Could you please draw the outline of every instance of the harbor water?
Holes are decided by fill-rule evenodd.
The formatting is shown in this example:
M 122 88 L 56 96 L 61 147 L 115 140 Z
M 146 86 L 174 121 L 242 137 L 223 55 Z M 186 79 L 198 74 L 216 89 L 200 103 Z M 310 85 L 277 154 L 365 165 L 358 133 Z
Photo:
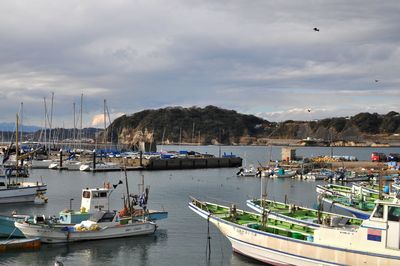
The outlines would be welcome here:
M 208 222 L 188 209 L 190 195 L 201 200 L 216 202 L 227 205 L 234 203 L 240 208 L 249 210 L 244 203 L 247 199 L 260 197 L 260 178 L 250 177 L 237 177 L 235 168 L 181 170 L 161 171 L 132 171 L 127 173 L 131 193 L 137 193 L 142 174 L 146 184 L 150 186 L 149 208 L 169 211 L 169 217 L 158 222 L 158 228 L 154 235 L 127 238 L 64 244 L 49 245 L 43 244 L 39 250 L 9 252 L 0 254 L 0 265 L 53 265 L 56 260 L 60 261 L 65 265 L 263 265 L 256 261 L 232 252 L 229 241 L 210 224 L 211 242 L 211 255 L 208 260 L 206 252 Z M 57 215 L 59 211 L 66 209 L 72 204 L 73 209 L 79 209 L 82 188 L 91 187 L 101 187 L 105 181 L 116 185 L 120 179 L 124 181 L 124 172 L 95 173 L 49 170 L 32 170 L 30 180 L 42 179 L 48 186 L 48 203 L 20 204 L 9 204 L 0 206 L 0 214 L 8 215 L 15 210 L 20 214 L 41 215 Z M 268 160 L 280 159 L 281 147 L 243 146 L 162 146 L 158 150 L 192 150 L 217 155 L 225 153 L 243 157 L 247 163 L 255 166 Z M 267 193 L 269 198 L 282 201 L 287 197 L 290 202 L 310 207 L 316 207 L 315 182 L 290 179 L 267 179 Z M 372 151 L 400 153 L 400 148 L 333 148 L 310 147 L 308 148 L 297 148 L 296 154 L 303 157 L 321 155 L 347 155 L 354 156 L 361 160 L 368 160 Z M 122 197 L 126 190 L 124 184 L 119 186 L 110 196 L 111 209 L 119 210 L 122 205 Z

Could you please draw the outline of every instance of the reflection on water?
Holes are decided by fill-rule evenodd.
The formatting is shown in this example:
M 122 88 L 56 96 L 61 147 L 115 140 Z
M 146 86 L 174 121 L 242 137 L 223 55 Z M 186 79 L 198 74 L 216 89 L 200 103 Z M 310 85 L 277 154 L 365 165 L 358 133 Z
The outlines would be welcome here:
M 46 256 L 39 256 L 37 251 L 15 252 L 10 252 L 2 254 L 0 264 L 5 265 L 53 265 L 56 260 L 63 262 L 66 265 L 98 265 L 99 263 L 102 265 L 149 265 L 149 250 L 161 250 L 167 239 L 167 230 L 161 229 L 150 235 L 125 238 L 120 238 L 107 240 L 91 241 L 63 244 L 43 244 L 40 249 L 40 253 Z

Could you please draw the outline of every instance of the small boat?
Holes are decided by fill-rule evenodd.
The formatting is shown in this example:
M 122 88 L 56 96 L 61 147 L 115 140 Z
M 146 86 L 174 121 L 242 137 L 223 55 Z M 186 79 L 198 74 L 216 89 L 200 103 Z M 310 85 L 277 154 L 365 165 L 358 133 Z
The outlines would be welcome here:
M 79 211 L 72 210 L 71 208 L 60 211 L 57 217 L 47 218 L 52 223 L 67 225 L 76 224 L 81 222 L 90 218 L 91 214 L 105 209 L 109 209 L 109 197 L 113 190 L 110 183 L 105 183 L 103 187 L 99 188 L 86 188 L 82 190 L 81 205 Z M 23 233 L 17 228 L 15 226 L 15 221 L 23 221 L 26 219 L 34 220 L 34 217 L 30 217 L 29 215 L 20 215 L 6 216 L 0 215 L 0 237 L 25 237 Z M 140 207 L 132 210 L 133 214 L 132 216 L 136 219 L 147 219 L 151 221 L 155 221 L 168 218 L 168 212 L 164 211 L 152 210 L 146 209 L 146 213 Z M 141 197 L 135 196 L 136 200 Z
M 300 224 L 303 224 L 316 227 L 326 224 L 347 226 L 351 226 L 355 225 L 359 226 L 362 222 L 362 220 L 347 216 L 313 209 L 295 205 L 293 204 L 287 204 L 275 201 L 269 200 L 264 200 L 262 201 L 265 207 L 261 207 L 261 200 L 258 199 L 254 200 L 247 200 L 246 202 L 247 206 L 261 214 L 264 210 L 268 212 L 268 216 L 272 218 L 277 218 Z
M 115 163 L 112 163 L 100 161 L 98 163 L 97 161 L 95 165 L 93 168 L 93 163 L 81 164 L 79 168 L 80 171 L 119 171 L 121 170 L 121 166 L 119 164 Z
M 50 164 L 48 168 L 51 169 L 57 170 L 61 169 L 74 170 L 80 170 L 80 166 L 84 164 L 83 163 L 79 161 L 75 160 L 67 160 L 62 162 L 62 167 L 60 167 L 60 163 L 58 162 L 54 162 Z
M 360 198 L 361 197 L 354 197 L 334 196 L 330 196 L 326 195 L 321 199 L 325 202 L 339 209 L 344 210 L 349 212 L 356 217 L 360 219 L 368 219 L 371 213 L 375 206 L 374 202 L 377 199 L 366 198 L 365 196 Z
M 303 179 L 316 180 L 314 181 L 323 180 L 327 180 L 332 177 L 333 177 L 334 173 L 333 171 L 325 169 L 321 169 L 320 171 L 315 171 L 304 174 L 302 176 Z
M 154 222 L 145 220 L 137 220 L 130 217 L 120 217 L 118 213 L 114 211 L 100 211 L 93 214 L 89 220 L 82 221 L 81 223 L 69 226 L 64 224 L 53 224 L 44 218 L 37 217 L 34 221 L 27 220 L 23 221 L 16 221 L 15 225 L 27 238 L 38 237 L 44 243 L 61 243 L 94 240 L 107 239 L 143 235 L 155 233 L 157 227 Z
M 317 185 L 316 187 L 316 191 L 318 194 L 322 194 L 330 196 L 338 196 L 349 197 L 359 195 L 363 195 L 369 197 L 369 198 L 378 199 L 379 195 L 379 191 L 376 190 L 369 186 L 358 184 L 352 184 L 352 187 L 345 186 L 341 185 L 331 184 L 328 184 L 324 185 Z
M 360 226 L 344 226 L 333 224 L 329 224 L 318 227 L 303 225 L 279 219 L 270 218 L 268 214 L 262 215 L 236 209 L 234 203 L 229 207 L 192 199 L 189 203 L 189 208 L 208 222 L 215 225 L 220 231 L 231 243 L 234 251 L 272 265 L 398 265 L 400 258 L 400 210 L 400 202 L 396 199 L 389 201 L 377 201 L 375 209 L 368 220 L 364 220 Z
M 257 171 L 254 167 L 253 165 L 249 165 L 249 167 L 243 167 L 239 168 L 239 171 L 235 174 L 238 176 L 249 177 L 253 177 L 257 175 Z
M 54 161 L 49 159 L 41 160 L 34 159 L 29 162 L 29 166 L 33 169 L 46 169 L 50 167 L 48 166 L 54 162 Z
M 0 215 L 0 238 L 21 238 L 25 237 L 22 232 L 15 227 L 14 223 L 18 220 L 23 220 L 28 216 L 24 215 L 14 215 L 10 216 Z
M 0 177 L 0 203 L 11 203 L 30 202 L 34 202 L 36 197 L 41 197 L 42 199 L 47 189 L 47 185 L 41 182 L 25 182 L 14 180 L 10 180 L 15 178 L 10 178 L 5 175 Z
M 290 178 L 296 175 L 296 171 L 294 170 L 286 170 L 283 168 L 277 168 L 273 169 L 265 169 L 261 171 L 261 176 L 264 177 L 283 178 Z
M 40 248 L 41 244 L 40 238 L 28 238 L 23 239 L 16 239 L 0 240 L 0 252 L 4 252 L 12 250 L 21 250 L 32 249 L 36 249 Z
M 107 183 L 104 184 L 104 188 L 88 189 L 83 189 L 82 196 L 81 208 L 79 212 L 68 210 L 61 212 L 59 218 L 54 217 L 36 216 L 32 218 L 28 218 L 23 221 L 16 221 L 15 226 L 27 237 L 40 237 L 42 242 L 47 243 L 57 243 L 104 239 L 150 234 L 154 232 L 157 228 L 155 220 L 167 218 L 168 212 L 148 211 L 147 204 L 149 193 L 149 186 L 144 187 L 144 178 L 142 175 L 141 191 L 141 195 L 131 195 L 127 187 L 126 195 L 130 196 L 127 198 L 123 197 L 124 201 L 123 208 L 118 212 L 109 210 L 109 196 L 118 185 L 123 183 L 120 181 L 114 185 Z M 125 172 L 125 182 L 128 182 L 126 171 Z M 133 208 L 138 205 L 140 208 Z

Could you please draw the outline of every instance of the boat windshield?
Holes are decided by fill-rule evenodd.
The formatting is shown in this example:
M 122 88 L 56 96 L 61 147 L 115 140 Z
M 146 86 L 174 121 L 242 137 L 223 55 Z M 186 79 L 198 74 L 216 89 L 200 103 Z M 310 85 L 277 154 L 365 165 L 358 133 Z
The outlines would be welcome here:
M 394 221 L 399 222 L 400 220 L 400 207 L 393 206 L 389 206 L 388 213 L 388 220 L 390 221 Z
M 112 222 L 114 217 L 116 213 L 114 212 L 108 212 L 101 211 L 94 213 L 90 219 L 91 221 L 98 222 Z
M 375 218 L 383 218 L 383 216 L 384 206 L 381 204 L 379 204 L 376 208 L 374 213 L 373 216 Z

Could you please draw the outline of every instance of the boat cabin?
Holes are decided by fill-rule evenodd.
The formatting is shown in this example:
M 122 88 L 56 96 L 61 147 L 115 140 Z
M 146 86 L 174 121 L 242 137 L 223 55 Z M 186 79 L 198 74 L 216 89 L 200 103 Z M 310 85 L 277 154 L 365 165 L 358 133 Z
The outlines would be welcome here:
M 111 192 L 110 186 L 107 184 L 102 188 L 92 188 L 94 189 L 87 188 L 82 190 L 81 209 L 80 207 L 81 212 L 92 212 L 104 210 L 108 210 L 109 208 L 109 196 Z
M 392 249 L 400 250 L 400 202 L 397 198 L 392 201 L 388 201 L 380 200 L 376 201 L 376 206 L 367 222 L 362 224 L 377 229 L 381 228 L 386 230 L 386 247 Z M 368 236 L 368 240 L 372 240 L 379 241 L 383 240 L 383 234 L 378 230 L 371 230 L 369 227 Z
M 61 223 L 70 224 L 80 223 L 81 221 L 86 220 L 90 218 L 90 214 L 96 212 L 109 209 L 109 196 L 111 192 L 111 186 L 107 183 L 104 188 L 87 188 L 82 190 L 82 194 L 80 211 L 76 212 L 72 210 L 64 210 L 59 213 L 59 219 Z
M 393 199 L 389 200 L 375 200 L 375 206 L 369 218 L 363 221 L 360 226 L 351 227 L 344 227 L 340 226 L 336 227 L 320 227 L 314 231 L 314 242 L 318 244 L 332 245 L 332 243 L 336 244 L 340 244 L 341 248 L 358 249 L 368 252 L 374 252 L 378 251 L 388 255 L 393 255 L 398 254 L 400 247 L 400 201 L 397 199 Z

